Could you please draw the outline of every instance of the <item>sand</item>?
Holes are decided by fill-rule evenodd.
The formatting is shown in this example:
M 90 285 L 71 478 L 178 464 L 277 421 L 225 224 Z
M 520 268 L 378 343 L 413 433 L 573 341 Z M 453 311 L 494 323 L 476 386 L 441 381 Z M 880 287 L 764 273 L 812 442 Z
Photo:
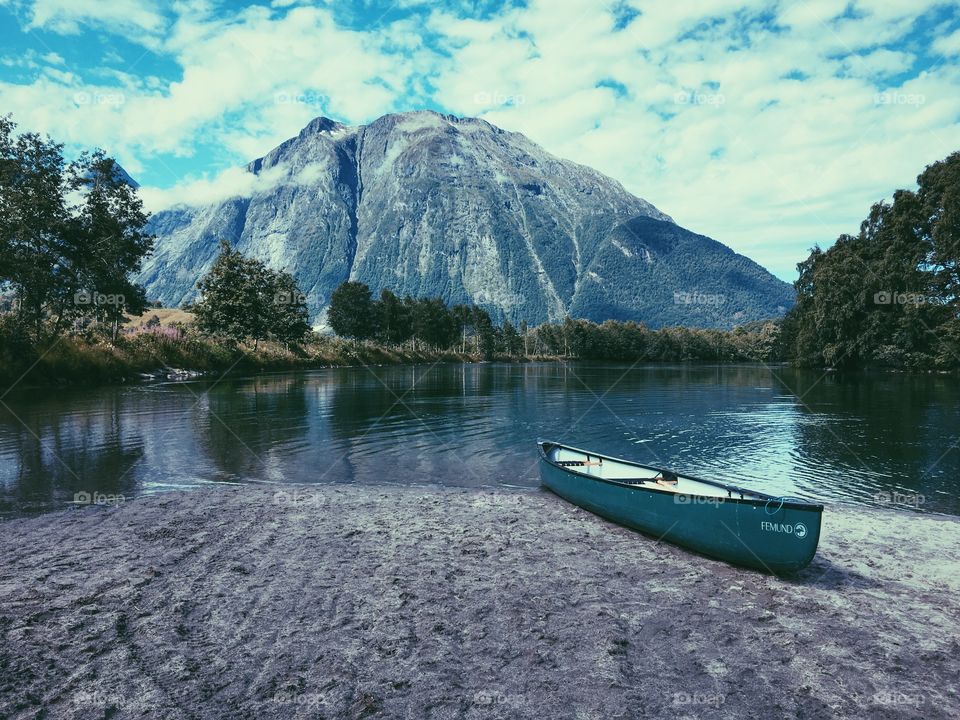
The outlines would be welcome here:
M 288 488 L 283 495 L 262 486 L 224 486 L 138 498 L 112 507 L 89 507 L 0 523 L 0 718 L 596 718 L 959 718 L 960 521 L 947 517 L 827 507 L 820 550 L 812 565 L 794 578 L 779 578 L 706 559 L 613 525 L 544 492 L 341 486 Z

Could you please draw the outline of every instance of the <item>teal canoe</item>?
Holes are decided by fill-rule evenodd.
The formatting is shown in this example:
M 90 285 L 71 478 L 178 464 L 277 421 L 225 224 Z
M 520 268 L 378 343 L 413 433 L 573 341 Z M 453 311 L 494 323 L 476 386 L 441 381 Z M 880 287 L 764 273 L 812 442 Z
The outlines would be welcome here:
M 543 485 L 564 499 L 617 523 L 710 557 L 776 574 L 792 573 L 808 566 L 816 553 L 821 529 L 822 505 L 802 500 L 778 497 L 717 482 L 692 477 L 543 440 L 538 442 L 540 458 L 540 474 Z

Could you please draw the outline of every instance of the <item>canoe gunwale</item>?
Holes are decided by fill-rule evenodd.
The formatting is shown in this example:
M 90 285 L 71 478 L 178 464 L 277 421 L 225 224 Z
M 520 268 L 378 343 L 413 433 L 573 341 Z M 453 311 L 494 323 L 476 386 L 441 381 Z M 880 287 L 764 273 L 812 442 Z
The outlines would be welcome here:
M 548 457 L 545 447 L 557 447 L 620 463 L 647 470 L 662 472 L 662 468 L 644 465 L 636 462 L 574 447 L 557 442 L 538 439 L 537 444 L 541 460 L 560 471 L 586 479 L 613 485 L 626 489 L 668 495 L 694 497 L 714 497 L 662 489 L 642 484 L 637 484 L 614 479 L 600 477 L 579 471 L 571 467 L 559 465 Z M 788 499 L 711 480 L 703 479 L 684 473 L 682 477 L 725 490 L 731 493 L 743 493 L 753 495 L 757 499 L 732 497 L 720 498 L 724 503 L 734 503 L 764 507 L 769 505 L 771 501 L 777 501 L 777 508 L 823 512 L 823 504 L 797 499 Z

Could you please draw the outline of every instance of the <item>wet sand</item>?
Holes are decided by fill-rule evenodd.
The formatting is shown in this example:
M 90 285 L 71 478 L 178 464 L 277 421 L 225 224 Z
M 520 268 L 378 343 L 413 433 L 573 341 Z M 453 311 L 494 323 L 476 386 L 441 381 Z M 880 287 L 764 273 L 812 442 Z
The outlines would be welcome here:
M 960 521 L 940 516 L 827 507 L 819 554 L 809 568 L 792 578 L 779 578 L 705 559 L 605 522 L 548 493 L 347 486 L 289 489 L 282 495 L 262 486 L 225 486 L 135 499 L 113 507 L 89 507 L 0 523 L 0 718 L 578 718 L 960 718 L 957 680 L 960 676 Z

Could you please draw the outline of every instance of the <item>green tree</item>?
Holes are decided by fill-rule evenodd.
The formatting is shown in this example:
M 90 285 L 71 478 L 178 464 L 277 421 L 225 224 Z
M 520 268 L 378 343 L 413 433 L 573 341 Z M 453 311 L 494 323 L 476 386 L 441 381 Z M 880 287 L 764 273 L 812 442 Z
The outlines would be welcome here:
M 474 305 L 472 309 L 473 318 L 472 322 L 475 332 L 476 345 L 475 350 L 488 360 L 494 356 L 496 349 L 496 339 L 493 324 L 489 313 L 481 307 Z
M 63 269 L 61 247 L 68 220 L 68 212 L 65 199 L 68 189 L 62 145 L 33 133 L 15 134 L 16 124 L 8 117 L 0 118 L 0 280 L 10 284 L 17 298 L 17 321 L 37 341 L 41 340 L 48 307 L 58 291 L 64 295 L 72 289 L 63 281 L 71 279 Z
M 300 290 L 293 276 L 286 271 L 266 270 L 266 280 L 271 301 L 267 306 L 267 330 L 269 335 L 286 344 L 298 342 L 310 331 L 309 314 L 305 296 Z
M 426 298 L 416 300 L 413 304 L 412 318 L 414 334 L 422 341 L 438 349 L 445 349 L 450 347 L 459 333 L 454 316 L 444 302 L 438 298 Z
M 309 329 L 306 299 L 290 273 L 269 269 L 260 261 L 245 257 L 225 240 L 220 240 L 220 253 L 209 272 L 198 283 L 201 298 L 193 305 L 196 326 L 203 331 L 224 335 L 238 342 L 252 338 L 255 349 L 261 340 L 270 337 L 288 344 L 302 339 Z
M 203 331 L 224 335 L 239 342 L 249 338 L 257 341 L 266 335 L 267 315 L 264 298 L 270 288 L 261 264 L 246 258 L 225 240 L 220 240 L 220 252 L 211 269 L 198 283 L 200 298 L 193 307 L 197 327 Z
M 362 340 L 374 337 L 377 331 L 377 310 L 372 299 L 369 287 L 365 283 L 354 281 L 345 281 L 333 292 L 328 310 L 328 322 L 337 335 Z
M 412 322 L 409 309 L 400 298 L 388 289 L 384 289 L 377 304 L 379 319 L 379 335 L 385 342 L 400 344 L 409 340 L 413 333 Z
M 134 188 L 127 183 L 114 160 L 98 150 L 91 154 L 84 153 L 70 168 L 70 188 L 81 194 L 82 199 L 74 208 L 67 232 L 65 267 L 71 268 L 73 276 L 66 291 L 73 290 L 72 297 L 60 298 L 68 302 L 58 305 L 55 328 L 59 331 L 63 319 L 71 315 L 86 315 L 111 325 L 114 339 L 126 313 L 140 314 L 147 308 L 143 288 L 132 283 L 129 278 L 141 269 L 143 259 L 153 250 L 154 238 L 143 231 L 148 217 Z
M 522 339 L 517 331 L 509 321 L 505 319 L 502 326 L 503 349 L 505 353 L 512 357 L 520 355 L 523 349 L 523 343 Z
M 780 343 L 796 364 L 854 368 L 869 365 L 897 365 L 911 367 L 954 367 L 960 365 L 958 286 L 958 231 L 960 216 L 960 153 L 928 167 L 918 178 L 919 191 L 898 190 L 890 203 L 877 203 L 871 209 L 857 236 L 843 235 L 826 252 L 814 247 L 807 259 L 798 265 L 797 303 L 784 320 Z
M 473 320 L 474 316 L 471 306 L 464 304 L 457 304 L 452 307 L 451 311 L 461 337 L 461 352 L 465 354 L 468 333 L 473 327 Z
M 80 158 L 66 166 L 61 145 L 35 133 L 15 134 L 16 126 L 9 117 L 0 118 L 0 282 L 13 288 L 17 301 L 17 319 L 37 343 L 48 330 L 54 336 L 63 330 L 69 320 L 84 316 L 113 324 L 114 337 L 125 312 L 143 312 L 145 298 L 143 289 L 130 282 L 129 277 L 140 269 L 143 258 L 153 249 L 153 238 L 144 232 L 147 216 L 134 189 L 125 182 L 115 162 L 100 150 L 82 154 Z

